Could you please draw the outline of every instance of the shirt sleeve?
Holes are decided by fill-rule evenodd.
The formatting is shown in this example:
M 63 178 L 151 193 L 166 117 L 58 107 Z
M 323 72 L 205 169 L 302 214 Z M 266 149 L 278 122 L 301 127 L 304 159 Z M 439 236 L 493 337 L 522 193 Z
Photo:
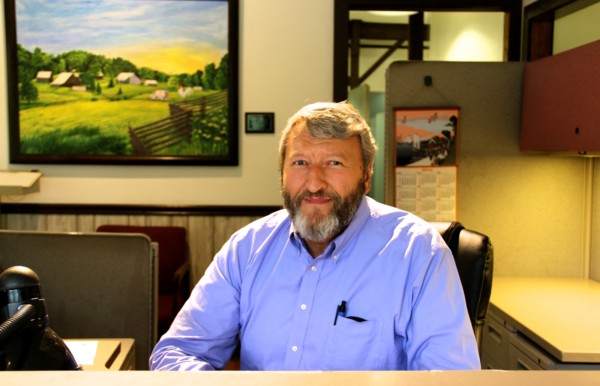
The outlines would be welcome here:
M 431 245 L 424 245 L 423 249 L 429 249 L 429 254 L 424 250 L 418 252 L 425 255 L 430 254 L 431 259 L 421 259 L 425 264 L 416 267 L 412 288 L 405 296 L 409 296 L 405 304 L 411 304 L 410 321 L 407 326 L 406 357 L 408 370 L 459 370 L 480 369 L 480 360 L 474 333 L 467 313 L 463 290 L 452 254 L 440 238 L 434 235 Z
M 163 336 L 154 348 L 150 358 L 150 370 L 211 370 L 223 368 L 227 363 L 238 341 L 239 325 L 239 293 L 241 280 L 238 256 L 240 252 L 233 239 L 226 243 L 210 265 L 175 319 L 167 333 Z

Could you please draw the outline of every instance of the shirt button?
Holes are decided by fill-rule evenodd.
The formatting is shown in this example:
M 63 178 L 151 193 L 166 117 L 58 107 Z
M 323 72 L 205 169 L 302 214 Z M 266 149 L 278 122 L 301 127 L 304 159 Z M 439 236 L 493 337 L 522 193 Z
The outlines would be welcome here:
M 338 255 L 334 255 L 333 258 L 335 260 L 336 260 L 340 257 Z
M 313 265 L 312 267 L 311 265 L 311 269 L 313 272 L 317 270 L 317 267 Z
M 292 346 L 291 350 L 294 352 L 297 352 L 298 351 L 298 347 L 296 346 Z
M 306 304 L 301 304 L 300 308 L 302 309 L 300 310 L 304 310 L 302 311 L 306 310 L 307 307 Z

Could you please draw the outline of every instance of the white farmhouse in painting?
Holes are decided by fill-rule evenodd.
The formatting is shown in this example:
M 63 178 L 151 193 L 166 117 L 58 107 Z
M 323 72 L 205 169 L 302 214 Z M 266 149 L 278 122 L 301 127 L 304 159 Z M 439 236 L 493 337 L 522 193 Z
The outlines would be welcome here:
M 50 83 L 52 80 L 52 71 L 38 71 L 37 75 L 36 76 L 37 82 L 42 83 Z
M 67 87 L 78 86 L 82 84 L 79 78 L 78 74 L 71 72 L 61 72 L 50 84 L 51 86 L 56 87 Z
M 142 83 L 140 78 L 139 78 L 132 72 L 123 72 L 118 75 L 116 79 L 117 83 L 124 84 L 131 84 L 138 85 Z

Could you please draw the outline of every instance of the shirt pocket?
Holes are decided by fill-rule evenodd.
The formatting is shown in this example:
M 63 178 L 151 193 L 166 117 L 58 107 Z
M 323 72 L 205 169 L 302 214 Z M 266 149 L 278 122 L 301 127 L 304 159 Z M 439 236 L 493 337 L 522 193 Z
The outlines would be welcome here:
M 337 319 L 336 325 L 332 325 L 326 342 L 324 364 L 326 370 L 374 370 L 378 368 L 379 360 L 378 355 L 381 336 L 380 323 L 374 320 L 360 322 L 340 316 Z

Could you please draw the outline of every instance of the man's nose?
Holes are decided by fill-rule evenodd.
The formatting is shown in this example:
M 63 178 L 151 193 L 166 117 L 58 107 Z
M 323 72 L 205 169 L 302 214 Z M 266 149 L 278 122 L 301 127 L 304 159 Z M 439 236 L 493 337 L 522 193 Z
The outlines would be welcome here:
M 327 185 L 326 177 L 325 172 L 320 165 L 312 165 L 309 169 L 307 184 L 307 188 L 311 193 L 315 193 L 319 191 L 324 190 Z

